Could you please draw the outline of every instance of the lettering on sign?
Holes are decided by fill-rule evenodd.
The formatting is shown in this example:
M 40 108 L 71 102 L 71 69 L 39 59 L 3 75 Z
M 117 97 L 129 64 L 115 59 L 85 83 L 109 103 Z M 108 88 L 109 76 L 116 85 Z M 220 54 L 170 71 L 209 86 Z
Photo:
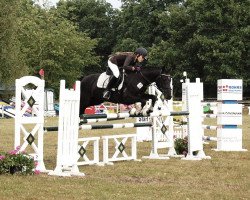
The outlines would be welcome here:
M 219 115 L 228 116 L 241 116 L 242 114 L 242 112 L 233 112 L 227 111 L 229 112 L 218 112 Z
M 242 86 L 236 85 L 221 85 L 223 86 L 218 86 L 217 88 L 219 93 L 223 92 L 224 94 L 224 92 L 227 93 L 241 93 L 242 91 Z
M 149 118 L 147 117 L 142 117 L 138 118 L 138 121 L 141 122 L 148 122 L 149 120 Z

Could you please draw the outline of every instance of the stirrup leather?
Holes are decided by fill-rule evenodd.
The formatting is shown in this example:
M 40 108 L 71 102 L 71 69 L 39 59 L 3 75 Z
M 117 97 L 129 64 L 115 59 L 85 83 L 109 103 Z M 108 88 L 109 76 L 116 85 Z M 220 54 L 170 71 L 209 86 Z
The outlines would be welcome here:
M 105 90 L 103 93 L 103 98 L 108 99 L 110 98 L 110 91 L 109 90 Z

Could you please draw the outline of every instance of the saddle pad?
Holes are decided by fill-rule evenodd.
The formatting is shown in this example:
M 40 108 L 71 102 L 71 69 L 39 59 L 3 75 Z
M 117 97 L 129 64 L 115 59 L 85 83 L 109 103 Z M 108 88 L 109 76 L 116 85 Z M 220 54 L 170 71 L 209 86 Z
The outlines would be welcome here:
M 97 87 L 100 88 L 106 88 L 108 84 L 110 76 L 111 75 L 107 75 L 106 72 L 103 72 L 98 78 L 97 83 Z M 122 82 L 119 84 L 118 89 L 119 90 L 122 88 L 124 79 L 124 75 L 123 74 Z
M 100 88 L 106 88 L 109 81 L 110 75 L 107 75 L 106 72 L 103 72 L 103 74 L 102 72 L 98 78 L 97 83 L 97 87 Z
M 124 77 L 124 73 L 122 79 L 122 80 L 118 87 L 118 91 L 119 90 L 123 87 Z

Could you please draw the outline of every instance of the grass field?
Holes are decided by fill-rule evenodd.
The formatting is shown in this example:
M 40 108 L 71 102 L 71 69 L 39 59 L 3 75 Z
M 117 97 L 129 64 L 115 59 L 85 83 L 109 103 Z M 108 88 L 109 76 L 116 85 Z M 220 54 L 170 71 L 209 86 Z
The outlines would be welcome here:
M 179 158 L 172 158 L 169 160 L 146 160 L 144 159 L 140 162 L 129 161 L 125 162 L 117 162 L 115 165 L 102 167 L 98 166 L 86 166 L 80 167 L 80 171 L 84 172 L 86 176 L 81 178 L 77 177 L 66 178 L 61 177 L 49 176 L 45 174 L 30 176 L 4 175 L 0 175 L 0 199 L 26 199 L 30 200 L 41 199 L 85 199 L 89 200 L 118 199 L 128 200 L 153 199 L 161 200 L 172 199 L 176 200 L 181 199 L 228 199 L 237 200 L 250 199 L 250 115 L 244 115 L 243 120 L 243 147 L 249 151 L 245 152 L 216 152 L 211 149 L 216 147 L 216 142 L 210 142 L 204 146 L 206 155 L 212 156 L 212 160 L 192 161 L 184 161 Z M 0 119 L 0 151 L 8 151 L 14 148 L 14 119 Z M 57 132 L 45 133 L 44 150 L 44 161 L 47 169 L 54 169 L 56 161 Z M 81 132 L 82 135 L 100 135 L 134 133 L 135 129 L 119 129 L 109 130 L 105 130 Z M 148 141 L 143 143 L 138 143 L 138 158 L 149 155 L 151 146 Z M 57 124 L 57 118 L 46 118 L 46 125 L 53 125 Z M 207 131 L 207 135 L 215 136 L 215 131 Z M 214 120 L 208 120 L 208 123 L 214 124 Z

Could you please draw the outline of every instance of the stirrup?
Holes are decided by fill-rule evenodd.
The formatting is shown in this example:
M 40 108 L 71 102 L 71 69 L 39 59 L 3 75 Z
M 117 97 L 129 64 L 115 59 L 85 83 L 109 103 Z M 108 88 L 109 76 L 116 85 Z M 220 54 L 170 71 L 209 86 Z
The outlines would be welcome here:
M 104 90 L 103 97 L 103 98 L 108 100 L 110 97 L 110 91 L 106 90 L 105 92 Z

